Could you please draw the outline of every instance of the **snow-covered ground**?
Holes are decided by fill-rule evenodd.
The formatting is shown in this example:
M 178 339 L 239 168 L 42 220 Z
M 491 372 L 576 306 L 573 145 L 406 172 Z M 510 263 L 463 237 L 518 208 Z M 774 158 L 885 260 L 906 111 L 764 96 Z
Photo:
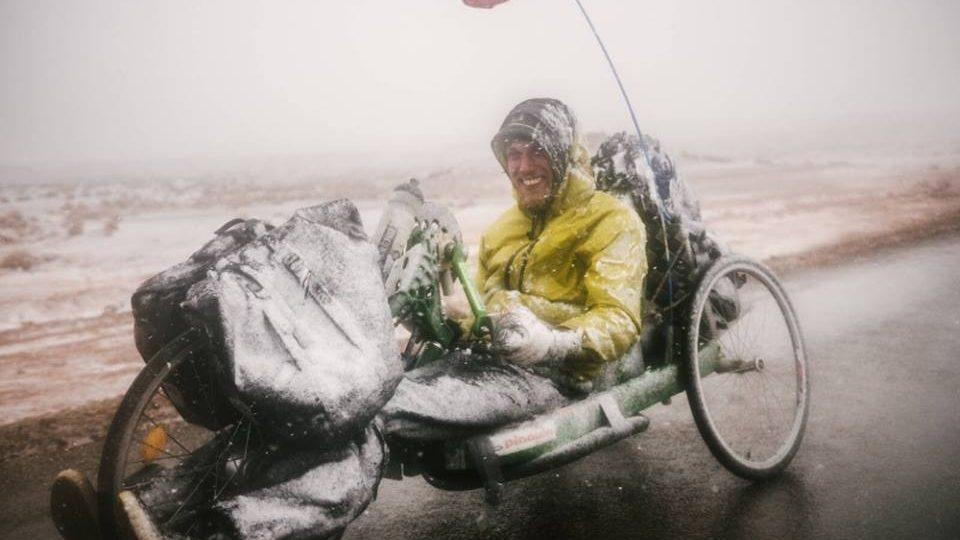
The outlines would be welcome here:
M 132 345 L 129 295 L 143 279 L 182 260 L 204 243 L 222 223 L 235 217 L 257 217 L 279 224 L 295 209 L 341 196 L 351 198 L 359 208 L 367 231 L 372 232 L 389 195 L 389 184 L 364 182 L 268 184 L 217 179 L 212 180 L 66 185 L 0 185 L 0 424 L 121 394 L 142 363 Z M 680 172 L 700 196 L 705 221 L 737 251 L 765 260 L 788 257 L 835 245 L 960 217 L 960 153 L 907 160 L 808 163 L 734 162 L 711 160 L 680 160 Z M 507 180 L 493 169 L 463 173 L 451 169 L 423 177 L 422 186 L 428 199 L 450 206 L 462 226 L 467 243 L 475 248 L 483 228 L 511 203 Z

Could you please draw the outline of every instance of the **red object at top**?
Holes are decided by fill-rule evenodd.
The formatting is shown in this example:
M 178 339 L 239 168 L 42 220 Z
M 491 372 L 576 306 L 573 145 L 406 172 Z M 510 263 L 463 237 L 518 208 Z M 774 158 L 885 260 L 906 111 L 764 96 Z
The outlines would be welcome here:
M 509 0 L 463 0 L 464 4 L 470 7 L 490 9 Z

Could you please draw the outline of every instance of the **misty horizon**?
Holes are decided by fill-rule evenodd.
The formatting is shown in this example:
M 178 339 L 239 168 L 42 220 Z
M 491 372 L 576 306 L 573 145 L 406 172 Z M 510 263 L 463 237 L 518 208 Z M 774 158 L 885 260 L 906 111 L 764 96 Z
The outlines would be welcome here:
M 629 115 L 601 53 L 573 2 L 513 0 L 491 11 L 466 9 L 459 0 L 403 5 L 365 0 L 351 3 L 174 2 L 134 4 L 112 0 L 51 4 L 6 0 L 0 8 L 0 182 L 134 175 L 244 174 L 271 177 L 291 173 L 331 179 L 344 174 L 405 174 L 455 166 L 497 169 L 487 146 L 505 111 L 522 98 L 550 95 L 566 101 L 577 112 L 583 132 L 632 131 Z M 643 130 L 661 140 L 667 151 L 732 159 L 811 159 L 898 152 L 957 155 L 960 149 L 960 4 L 931 0 L 915 3 L 842 1 L 829 3 L 741 2 L 734 7 L 690 0 L 666 5 L 592 0 L 584 2 L 619 69 Z

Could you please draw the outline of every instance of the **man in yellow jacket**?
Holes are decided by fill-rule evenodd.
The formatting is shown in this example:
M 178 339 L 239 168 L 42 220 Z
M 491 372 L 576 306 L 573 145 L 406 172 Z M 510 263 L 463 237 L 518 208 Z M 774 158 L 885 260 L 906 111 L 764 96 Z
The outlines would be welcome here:
M 461 434 L 531 417 L 590 391 L 593 381 L 608 363 L 619 359 L 638 339 L 641 320 L 642 281 L 646 270 L 644 227 L 634 211 L 607 194 L 596 191 L 586 150 L 579 141 L 575 117 L 566 105 L 555 99 L 530 99 L 519 104 L 508 114 L 490 145 L 512 184 L 517 204 L 500 216 L 481 238 L 477 283 L 496 322 L 492 346 L 498 358 L 467 358 L 457 355 L 408 373 L 381 414 L 387 433 L 413 439 L 430 439 Z
M 502 215 L 485 233 L 481 242 L 478 282 L 491 312 L 503 311 L 495 341 L 508 360 L 528 366 L 546 362 L 559 363 L 559 372 L 572 382 L 588 382 L 598 374 L 604 364 L 622 356 L 637 338 L 641 319 L 642 280 L 646 270 L 644 228 L 636 213 L 609 195 L 596 191 L 585 149 L 578 142 L 574 117 L 567 107 L 557 100 L 533 99 L 519 104 L 508 116 L 492 142 L 494 152 L 513 184 L 517 205 Z

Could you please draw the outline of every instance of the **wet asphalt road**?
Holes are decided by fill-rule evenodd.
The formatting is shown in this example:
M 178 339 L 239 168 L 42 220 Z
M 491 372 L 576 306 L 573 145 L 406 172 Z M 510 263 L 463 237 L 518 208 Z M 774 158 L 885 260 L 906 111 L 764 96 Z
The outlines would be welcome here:
M 700 439 L 684 398 L 650 409 L 650 430 L 555 471 L 507 485 L 506 501 L 494 511 L 484 505 L 480 491 L 461 493 L 439 491 L 418 479 L 383 482 L 380 497 L 345 535 L 345 540 L 444 538 L 478 539 L 488 538 L 960 538 L 960 237 L 878 255 L 835 268 L 824 268 L 789 277 L 784 281 L 801 319 L 811 362 L 812 400 L 810 422 L 799 453 L 783 477 L 758 485 L 734 477 L 716 463 Z
M 799 454 L 782 478 L 758 485 L 733 477 L 712 458 L 696 431 L 684 397 L 650 409 L 651 429 L 557 470 L 507 485 L 505 502 L 494 511 L 484 505 L 481 492 L 442 492 L 417 479 L 383 482 L 379 499 L 348 530 L 344 540 L 448 538 L 462 539 L 713 538 L 960 538 L 960 236 L 902 249 L 834 268 L 824 268 L 794 275 L 785 280 L 803 323 L 811 363 L 812 399 L 810 422 Z M 99 439 L 62 452 L 17 458 L 0 463 L 0 538 L 58 538 L 46 511 L 49 481 L 58 469 L 72 465 L 93 473 L 100 445 Z

